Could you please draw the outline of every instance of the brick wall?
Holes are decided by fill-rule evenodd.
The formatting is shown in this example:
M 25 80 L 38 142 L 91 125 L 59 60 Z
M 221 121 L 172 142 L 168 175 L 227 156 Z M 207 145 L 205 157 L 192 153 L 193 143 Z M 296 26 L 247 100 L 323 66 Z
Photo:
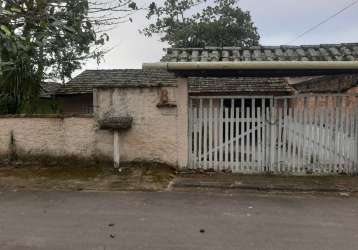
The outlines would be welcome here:
M 99 88 L 95 93 L 97 110 L 96 115 L 97 119 L 102 119 L 106 116 L 129 116 L 133 117 L 133 127 L 127 131 L 120 131 L 119 137 L 119 145 L 121 161 L 153 161 L 166 163 L 175 166 L 186 166 L 188 149 L 187 135 L 188 115 L 187 111 L 188 95 L 186 81 L 182 79 L 177 80 L 182 82 L 176 87 L 161 87 L 139 88 Z M 169 105 L 160 105 L 160 96 L 164 89 L 168 96 Z
M 358 76 L 356 75 L 341 75 L 337 76 L 333 76 L 313 77 L 293 78 L 293 79 L 288 78 L 289 83 L 296 89 L 298 93 L 342 93 L 346 91 L 356 84 Z
M 342 101 L 342 104 L 345 110 L 349 112 L 353 112 L 356 110 L 357 106 L 358 97 L 351 96 L 346 96 L 340 99 L 332 96 L 331 95 L 330 93 L 324 94 L 322 94 L 318 97 L 317 98 L 313 92 L 313 97 L 307 97 L 306 100 L 307 104 L 306 104 L 309 109 L 314 110 L 312 109 L 327 108 L 333 108 L 338 106 L 337 102 Z M 304 106 L 304 98 L 298 98 L 296 99 L 295 99 L 290 102 L 290 106 L 293 108 L 297 108 L 302 109 Z M 341 94 L 358 94 L 358 87 L 353 87 Z
M 358 86 L 357 86 L 350 88 L 347 92 L 347 93 L 352 94 L 358 94 Z
M 24 117 L 0 117 L 0 156 L 6 156 L 9 152 L 11 130 L 13 132 L 18 153 L 24 155 L 74 156 L 81 158 L 89 158 L 100 157 L 113 160 L 114 134 L 112 130 L 100 130 L 97 121 L 107 115 L 114 116 L 133 116 L 133 127 L 126 131 L 120 131 L 119 149 L 122 161 L 152 161 L 165 163 L 170 165 L 183 167 L 187 165 L 188 143 L 187 129 L 188 125 L 188 113 L 187 109 L 188 99 L 188 94 L 186 80 L 178 79 L 182 83 L 175 87 L 116 88 L 107 88 L 99 89 L 94 92 L 95 98 L 95 112 L 94 117 L 85 116 L 75 117 L 55 117 L 50 116 Z M 168 105 L 159 105 L 163 89 L 168 95 L 169 101 Z
M 4 157 L 8 155 L 10 148 L 10 138 L 12 133 L 15 140 L 16 152 L 21 156 L 34 156 L 39 155 L 43 156 L 66 157 L 73 156 L 79 158 L 86 158 L 90 159 L 96 157 L 110 158 L 112 154 L 111 142 L 111 134 L 107 132 L 102 133 L 99 139 L 97 126 L 95 120 L 91 117 L 63 117 L 40 116 L 36 117 L 0 117 L 0 155 Z M 101 147 L 102 144 L 106 144 L 106 142 L 111 144 L 106 147 Z

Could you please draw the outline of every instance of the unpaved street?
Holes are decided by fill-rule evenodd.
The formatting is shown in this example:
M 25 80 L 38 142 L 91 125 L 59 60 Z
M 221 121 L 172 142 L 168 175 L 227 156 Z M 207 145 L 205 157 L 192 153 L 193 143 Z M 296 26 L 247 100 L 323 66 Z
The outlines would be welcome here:
M 318 194 L 277 194 L 238 192 L 234 194 L 212 193 L 184 193 L 172 192 L 156 193 L 134 192 L 116 192 L 110 193 L 92 192 L 1 192 L 0 197 L 0 249 L 146 249 L 150 250 L 169 249 L 270 249 L 274 250 L 281 249 L 358 249 L 358 198 Z

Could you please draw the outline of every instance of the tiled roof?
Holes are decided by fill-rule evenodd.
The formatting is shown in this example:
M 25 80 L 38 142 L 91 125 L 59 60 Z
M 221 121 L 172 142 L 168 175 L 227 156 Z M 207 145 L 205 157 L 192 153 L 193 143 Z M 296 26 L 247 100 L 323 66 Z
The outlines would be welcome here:
M 264 94 L 276 92 L 287 93 L 294 91 L 289 85 L 287 81 L 283 78 L 276 78 L 242 77 L 230 78 L 200 77 L 190 77 L 189 80 L 189 92 L 193 94 L 204 93 L 210 94 L 211 93 L 225 93 L 229 94 L 242 93 L 251 93 Z
M 61 86 L 61 84 L 60 83 L 52 82 L 44 82 L 42 83 L 41 84 L 40 97 L 43 98 L 51 98 Z
M 217 47 L 195 48 L 171 48 L 167 49 L 167 53 L 161 60 L 165 62 L 208 62 L 213 61 L 217 62 L 222 61 L 358 61 L 358 43 L 344 43 L 340 44 L 329 44 L 313 45 L 291 46 L 258 46 L 246 48 L 234 47 Z
M 67 95 L 92 93 L 94 87 L 104 86 L 105 87 L 137 87 L 160 86 L 174 86 L 177 84 L 175 74 L 161 70 L 142 70 L 138 69 L 128 70 L 122 70 L 89 70 L 85 71 L 73 79 L 57 91 L 57 95 Z M 284 78 L 266 78 L 244 77 L 230 78 L 200 77 L 189 77 L 189 93 L 232 93 L 243 92 L 247 93 L 258 92 L 262 93 L 267 92 L 289 92 L 292 90 Z
M 92 93 L 94 87 L 102 86 L 110 86 L 112 85 L 124 87 L 134 87 L 157 86 L 161 86 L 176 85 L 176 79 L 173 73 L 168 72 L 163 70 L 152 70 L 130 69 L 118 69 L 114 70 L 86 70 L 63 86 L 62 88 L 57 91 L 56 95 L 62 95 L 81 94 Z

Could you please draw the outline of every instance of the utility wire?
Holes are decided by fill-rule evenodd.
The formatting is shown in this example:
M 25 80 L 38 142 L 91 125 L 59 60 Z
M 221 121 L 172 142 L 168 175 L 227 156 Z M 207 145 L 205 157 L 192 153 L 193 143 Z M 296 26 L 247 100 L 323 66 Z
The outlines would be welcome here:
M 330 16 L 321 22 L 315 25 L 298 36 L 289 42 L 288 44 L 291 44 L 304 36 L 309 33 L 316 29 L 322 25 L 326 23 L 340 14 L 348 9 L 352 7 L 358 3 L 358 0 L 357 0 L 340 10 L 334 14 Z

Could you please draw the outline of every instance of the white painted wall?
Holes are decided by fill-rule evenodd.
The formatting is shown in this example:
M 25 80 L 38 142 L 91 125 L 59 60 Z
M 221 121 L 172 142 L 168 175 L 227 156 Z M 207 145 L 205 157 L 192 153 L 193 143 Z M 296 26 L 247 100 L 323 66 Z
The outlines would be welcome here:
M 101 145 L 106 145 L 112 136 L 108 131 L 98 131 L 95 120 L 91 117 L 58 117 L 44 116 L 39 118 L 29 117 L 4 117 L 0 118 L 0 155 L 5 156 L 9 153 L 10 137 L 12 132 L 14 136 L 17 153 L 21 156 L 37 156 L 35 155 L 60 157 L 63 156 L 74 156 L 80 158 L 89 158 L 100 157 L 109 159 L 113 151 L 112 144 L 106 147 Z
M 186 81 L 182 79 L 179 79 L 178 87 L 173 86 L 169 87 L 133 88 L 103 88 L 97 89 L 96 94 L 97 111 L 96 118 L 101 119 L 107 116 L 129 116 L 133 117 L 133 127 L 127 131 L 121 131 L 119 141 L 120 155 L 121 161 L 150 161 L 161 162 L 175 166 L 185 167 L 187 163 L 188 142 L 187 137 L 188 116 L 187 112 L 188 95 Z M 169 103 L 177 106 L 173 107 L 156 107 L 160 100 L 160 92 L 163 88 L 167 90 L 169 94 Z

